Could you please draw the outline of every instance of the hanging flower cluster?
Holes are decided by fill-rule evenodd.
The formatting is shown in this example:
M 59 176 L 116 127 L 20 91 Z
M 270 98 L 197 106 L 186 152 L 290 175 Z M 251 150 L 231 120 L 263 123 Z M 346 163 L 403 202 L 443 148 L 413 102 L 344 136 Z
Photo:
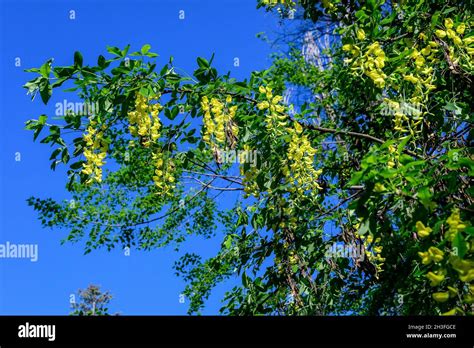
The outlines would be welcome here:
M 83 167 L 82 172 L 90 177 L 86 182 L 88 184 L 94 182 L 102 182 L 102 168 L 105 163 L 104 159 L 105 159 L 108 147 L 108 143 L 103 139 L 105 128 L 105 124 L 97 130 L 97 121 L 91 120 L 85 134 L 82 136 L 85 143 L 84 152 L 83 152 L 87 162 L 82 164 Z
M 469 56 L 474 56 L 474 47 L 469 47 L 474 41 L 474 36 L 469 37 L 461 38 L 464 34 L 467 28 L 466 23 L 461 22 L 455 25 L 454 21 L 450 18 L 446 18 L 444 21 L 444 27 L 435 31 L 435 34 L 439 39 L 448 41 L 448 43 L 452 43 L 458 48 L 466 51 Z M 459 57 L 455 57 L 454 53 L 455 49 L 453 46 L 449 46 L 449 57 L 453 63 L 459 63 Z M 446 40 L 447 37 L 450 41 Z
M 316 170 L 314 167 L 314 157 L 317 151 L 311 145 L 307 135 L 303 134 L 303 127 L 295 120 L 293 128 L 286 129 L 291 136 L 287 157 L 283 167 L 283 172 L 288 182 L 292 184 L 291 191 L 301 196 L 304 195 L 305 191 L 310 191 L 313 195 L 317 194 L 320 189 L 322 189 L 318 183 L 319 176 L 322 172 L 322 169 Z
M 157 194 L 161 194 L 167 196 L 171 196 L 172 190 L 176 187 L 175 183 L 176 179 L 174 175 L 174 164 L 171 158 L 166 159 L 162 151 L 158 151 L 152 155 L 154 167 L 154 173 L 153 180 L 157 189 Z
M 379 245 L 381 238 L 372 239 L 374 235 L 368 234 L 366 235 L 362 235 L 360 238 L 363 243 L 366 257 L 376 268 L 376 272 L 375 277 L 378 279 L 380 273 L 383 272 L 383 267 L 385 259 L 381 255 L 383 247 Z
M 159 96 L 148 98 L 138 93 L 135 100 L 135 110 L 128 113 L 128 117 L 130 125 L 129 129 L 132 136 L 139 136 L 141 140 L 141 144 L 145 147 L 149 147 L 151 143 L 156 141 L 160 136 L 161 123 L 158 115 L 162 108 L 162 106 L 157 102 L 152 104 L 151 102 L 159 99 Z
M 433 246 L 429 247 L 427 251 L 418 253 L 423 264 L 431 267 L 425 276 L 430 282 L 430 286 L 435 287 L 443 287 L 432 294 L 432 298 L 439 303 L 459 300 L 461 297 L 463 303 L 470 304 L 474 303 L 474 286 L 472 283 L 474 280 L 474 260 L 468 258 L 474 250 L 472 246 L 465 253 L 463 259 L 458 255 L 459 251 L 453 246 L 454 253 L 445 258 L 445 252 Z M 454 244 L 455 237 L 468 227 L 460 218 L 459 209 L 455 208 L 446 221 L 448 228 L 444 236 L 449 243 Z M 419 221 L 416 224 L 417 233 L 420 238 L 427 238 L 433 230 Z M 448 315 L 465 314 L 458 302 L 458 305 L 448 311 L 443 313 L 443 315 Z M 453 276 L 449 276 L 449 269 L 454 270 L 454 274 L 457 274 L 458 282 Z M 442 285 L 449 281 L 451 285 Z M 467 243 L 466 248 L 470 247 Z M 464 293 L 463 297 L 460 296 Z M 463 285 L 467 283 L 467 286 Z
M 361 71 L 373 81 L 378 88 L 384 88 L 386 83 L 387 75 L 383 73 L 386 58 L 383 50 L 378 42 L 375 42 L 368 46 L 366 53 L 360 57 L 361 52 L 359 47 L 355 45 L 349 44 L 344 45 L 342 49 L 351 53 L 353 57 L 350 59 L 345 59 L 346 63 L 352 63 L 352 69 Z M 365 39 L 365 33 L 361 28 L 357 32 L 357 38 L 361 40 Z
M 238 135 L 238 127 L 234 120 L 237 109 L 237 105 L 231 106 L 232 100 L 232 96 L 227 96 L 224 103 L 217 98 L 213 98 L 209 101 L 208 97 L 204 96 L 201 101 L 201 108 L 204 113 L 203 121 L 204 126 L 202 139 L 213 148 L 224 148 L 227 146 L 233 148 L 235 145 L 235 140 Z
M 268 110 L 265 120 L 266 122 L 266 127 L 269 132 L 278 135 L 284 134 L 282 128 L 286 126 L 288 117 L 286 114 L 283 114 L 284 110 L 284 106 L 279 104 L 284 97 L 278 95 L 274 96 L 271 87 L 265 86 L 259 86 L 259 91 L 261 95 L 265 100 L 262 101 L 257 104 L 257 108 L 260 110 Z

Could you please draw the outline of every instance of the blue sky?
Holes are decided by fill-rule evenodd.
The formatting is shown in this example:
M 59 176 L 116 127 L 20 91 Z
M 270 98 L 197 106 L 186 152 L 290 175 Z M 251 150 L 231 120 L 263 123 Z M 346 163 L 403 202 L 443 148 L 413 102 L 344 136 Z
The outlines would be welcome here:
M 110 252 L 100 250 L 84 256 L 81 245 L 59 244 L 68 231 L 42 229 L 34 211 L 25 203 L 29 196 L 60 199 L 68 198 L 65 188 L 66 178 L 62 169 L 52 173 L 49 168 L 50 146 L 32 142 L 32 133 L 24 130 L 24 122 L 41 114 L 54 115 L 56 102 L 61 102 L 65 97 L 70 101 L 75 101 L 72 94 L 54 97 L 46 107 L 38 100 L 31 102 L 22 86 L 31 76 L 22 70 L 38 66 L 52 56 L 56 65 L 71 65 L 74 51 L 79 50 L 84 55 L 84 64 L 94 64 L 99 54 L 106 54 L 106 45 L 122 47 L 131 43 L 131 51 L 140 49 L 143 44 L 149 43 L 160 56 L 157 66 L 166 64 L 170 55 L 175 57 L 175 65 L 190 73 L 196 68 L 196 56 L 210 57 L 215 51 L 214 65 L 222 74 L 230 70 L 233 77 L 245 78 L 254 70 L 262 70 L 270 65 L 270 48 L 255 36 L 257 32 L 272 31 L 275 26 L 275 18 L 261 10 L 256 10 L 256 0 L 171 0 L 149 1 L 50 1 L 0 0 L 0 113 L 1 117 L 0 138 L 0 243 L 37 244 L 39 249 L 38 260 L 0 258 L 0 314 L 25 315 L 69 314 L 69 295 L 90 284 L 97 284 L 114 295 L 110 311 L 127 315 L 142 314 L 186 314 L 187 304 L 179 304 L 179 295 L 185 284 L 173 274 L 172 266 L 178 255 L 170 249 L 147 252 L 132 251 L 127 258 L 120 249 Z M 225 285 L 214 292 L 202 314 L 217 314 Z M 209 241 L 195 241 L 192 245 L 208 255 L 220 244 L 220 238 Z M 185 20 L 179 19 L 179 10 L 185 10 Z M 234 57 L 239 57 L 240 67 L 234 67 Z M 69 19 L 69 10 L 74 10 L 76 19 Z M 17 58 L 21 59 L 21 67 L 14 66 Z M 19 152 L 22 160 L 16 161 Z

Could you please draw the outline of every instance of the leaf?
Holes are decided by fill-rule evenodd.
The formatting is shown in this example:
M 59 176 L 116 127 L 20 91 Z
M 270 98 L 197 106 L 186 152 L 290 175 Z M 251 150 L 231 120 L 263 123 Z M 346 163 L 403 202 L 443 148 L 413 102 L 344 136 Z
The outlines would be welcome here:
M 397 150 L 400 155 L 403 151 L 405 147 L 409 140 L 410 140 L 411 136 L 407 136 L 403 138 L 403 139 L 397 147 Z
M 226 249 L 230 249 L 232 244 L 232 239 L 233 241 L 232 235 L 228 235 L 225 240 L 224 242 L 224 246 Z
M 140 51 L 142 55 L 146 55 L 149 51 L 151 49 L 151 45 L 147 44 L 146 44 L 144 45 L 143 45 Z
M 49 159 L 51 160 L 55 160 L 59 154 L 62 150 L 62 148 L 58 148 L 54 150 L 51 155 Z
M 77 50 L 74 54 L 74 65 L 78 67 L 82 67 L 83 65 L 83 59 L 82 54 L 78 51 Z
M 474 236 L 474 226 L 470 226 L 466 228 L 465 231 L 467 233 L 472 236 Z
M 122 51 L 117 47 L 107 46 L 107 51 L 112 54 L 118 56 L 122 56 Z
M 249 279 L 245 272 L 243 272 L 242 275 L 242 283 L 245 288 L 249 288 Z
M 77 161 L 79 162 L 72 163 L 70 166 L 71 169 L 76 170 L 82 168 L 82 164 L 86 162 L 84 161 Z
M 458 232 L 455 237 L 453 241 L 453 245 L 456 249 L 457 251 L 457 255 L 461 258 L 463 258 L 465 255 L 467 251 L 467 245 L 465 240 L 461 233 L 462 232 Z
M 197 62 L 200 68 L 204 68 L 206 69 L 210 67 L 209 62 L 205 59 L 201 57 L 198 57 L 197 60 Z
M 46 105 L 51 97 L 52 93 L 52 87 L 48 79 L 44 78 L 43 79 L 40 84 L 39 89 L 40 87 L 40 95 L 43 102 Z
M 363 235 L 369 231 L 369 219 L 367 219 L 361 223 L 359 229 L 357 233 L 362 236 Z
M 60 78 L 54 82 L 51 86 L 53 88 L 60 87 L 64 82 L 68 80 L 68 78 L 66 77 L 62 77 L 64 78 Z
M 101 54 L 98 58 L 98 66 L 103 69 L 105 69 L 109 64 L 106 60 L 104 56 L 102 55 Z
M 39 73 L 44 77 L 48 79 L 51 71 L 51 67 L 52 59 L 50 59 L 42 65 L 39 70 Z

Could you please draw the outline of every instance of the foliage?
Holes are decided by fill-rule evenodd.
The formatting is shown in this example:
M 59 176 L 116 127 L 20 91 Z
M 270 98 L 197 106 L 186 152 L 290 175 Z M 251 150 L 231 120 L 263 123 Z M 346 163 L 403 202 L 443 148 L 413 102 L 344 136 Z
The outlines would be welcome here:
M 146 250 L 171 245 L 176 248 L 191 235 L 222 238 L 221 248 L 214 257 L 204 260 L 198 254 L 185 254 L 176 265 L 176 270 L 188 283 L 185 293 L 191 299 L 190 312 L 199 312 L 214 286 L 237 275 L 242 282 L 226 294 L 221 312 L 234 315 L 283 314 L 287 315 L 332 314 L 406 315 L 423 314 L 472 314 L 474 265 L 472 178 L 472 89 L 474 44 L 472 12 L 468 1 L 320 1 L 303 0 L 299 1 L 263 1 L 258 5 L 277 12 L 285 20 L 288 11 L 295 11 L 316 28 L 329 28 L 330 39 L 312 60 L 295 49 L 275 57 L 273 66 L 242 81 L 218 73 L 210 60 L 199 57 L 193 76 L 178 74 L 171 59 L 159 70 L 149 44 L 137 52 L 108 46 L 109 58 L 100 55 L 96 65 L 84 65 L 80 52 L 74 54 L 74 65 L 55 67 L 50 60 L 37 69 L 28 70 L 40 75 L 25 85 L 33 99 L 37 93 L 46 104 L 56 88 L 68 83 L 82 100 L 97 106 L 91 115 L 68 113 L 60 124 L 48 124 L 46 114 L 26 123 L 36 139 L 44 128 L 50 132 L 40 141 L 52 145 L 51 168 L 61 164 L 68 166 L 70 201 L 32 198 L 28 201 L 39 213 L 43 226 L 68 228 L 68 241 L 86 240 L 86 253 L 100 247 L 133 247 Z M 300 105 L 288 106 L 282 99 L 290 85 L 310 91 L 311 97 Z M 338 257 L 328 252 L 334 243 L 361 250 L 366 257 Z M 218 203 L 236 201 L 230 209 Z
M 72 304 L 73 311 L 70 315 L 81 316 L 99 316 L 108 315 L 108 305 L 111 299 L 112 299 L 112 295 L 108 291 L 102 292 L 98 286 L 94 285 L 90 285 L 85 289 L 81 289 L 78 291 L 79 301 Z

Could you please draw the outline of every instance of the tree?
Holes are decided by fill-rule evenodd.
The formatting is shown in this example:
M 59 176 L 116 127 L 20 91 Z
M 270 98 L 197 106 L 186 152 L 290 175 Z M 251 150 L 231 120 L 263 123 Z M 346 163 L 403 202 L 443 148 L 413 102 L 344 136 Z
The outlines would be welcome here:
M 111 299 L 112 299 L 112 295 L 108 291 L 102 292 L 99 286 L 94 285 L 90 285 L 85 289 L 79 289 L 78 294 L 79 302 L 73 302 L 72 307 L 73 311 L 70 315 L 83 316 L 99 316 L 108 315 L 108 305 Z
M 200 255 L 187 253 L 176 263 L 176 270 L 188 283 L 185 293 L 190 299 L 190 313 L 199 311 L 215 285 L 237 275 L 243 281 L 226 294 L 221 311 L 226 314 L 280 314 L 293 315 L 322 314 L 470 314 L 474 297 L 474 264 L 472 180 L 472 90 L 473 54 L 472 12 L 468 1 L 313 1 L 263 1 L 258 4 L 284 17 L 291 10 L 318 29 L 322 24 L 331 30 L 325 47 L 311 52 L 312 60 L 295 48 L 286 55 L 276 55 L 271 69 L 252 73 L 248 80 L 238 81 L 212 67 L 212 59 L 199 58 L 192 78 L 178 74 L 171 60 L 158 70 L 150 45 L 144 45 L 140 51 L 129 53 L 129 48 L 107 47 L 111 58 L 99 57 L 96 65 L 84 65 L 81 53 L 75 52 L 72 66 L 55 67 L 50 60 L 39 68 L 28 70 L 39 75 L 25 85 L 33 99 L 38 92 L 45 104 L 55 89 L 68 82 L 82 99 L 96 108 L 87 116 L 70 112 L 60 124 L 48 124 L 46 114 L 26 123 L 36 139 L 45 127 L 50 132 L 41 142 L 53 145 L 52 170 L 60 163 L 69 166 L 67 190 L 76 204 L 32 197 L 29 201 L 46 227 L 68 227 L 70 242 L 86 239 L 86 253 L 100 247 L 134 247 L 146 250 L 172 245 L 176 248 L 190 235 L 222 238 L 221 250 L 213 257 L 203 260 Z M 308 98 L 299 105 L 289 106 L 281 102 L 288 86 L 310 91 Z M 232 209 L 225 209 L 217 202 L 224 199 L 235 202 Z

